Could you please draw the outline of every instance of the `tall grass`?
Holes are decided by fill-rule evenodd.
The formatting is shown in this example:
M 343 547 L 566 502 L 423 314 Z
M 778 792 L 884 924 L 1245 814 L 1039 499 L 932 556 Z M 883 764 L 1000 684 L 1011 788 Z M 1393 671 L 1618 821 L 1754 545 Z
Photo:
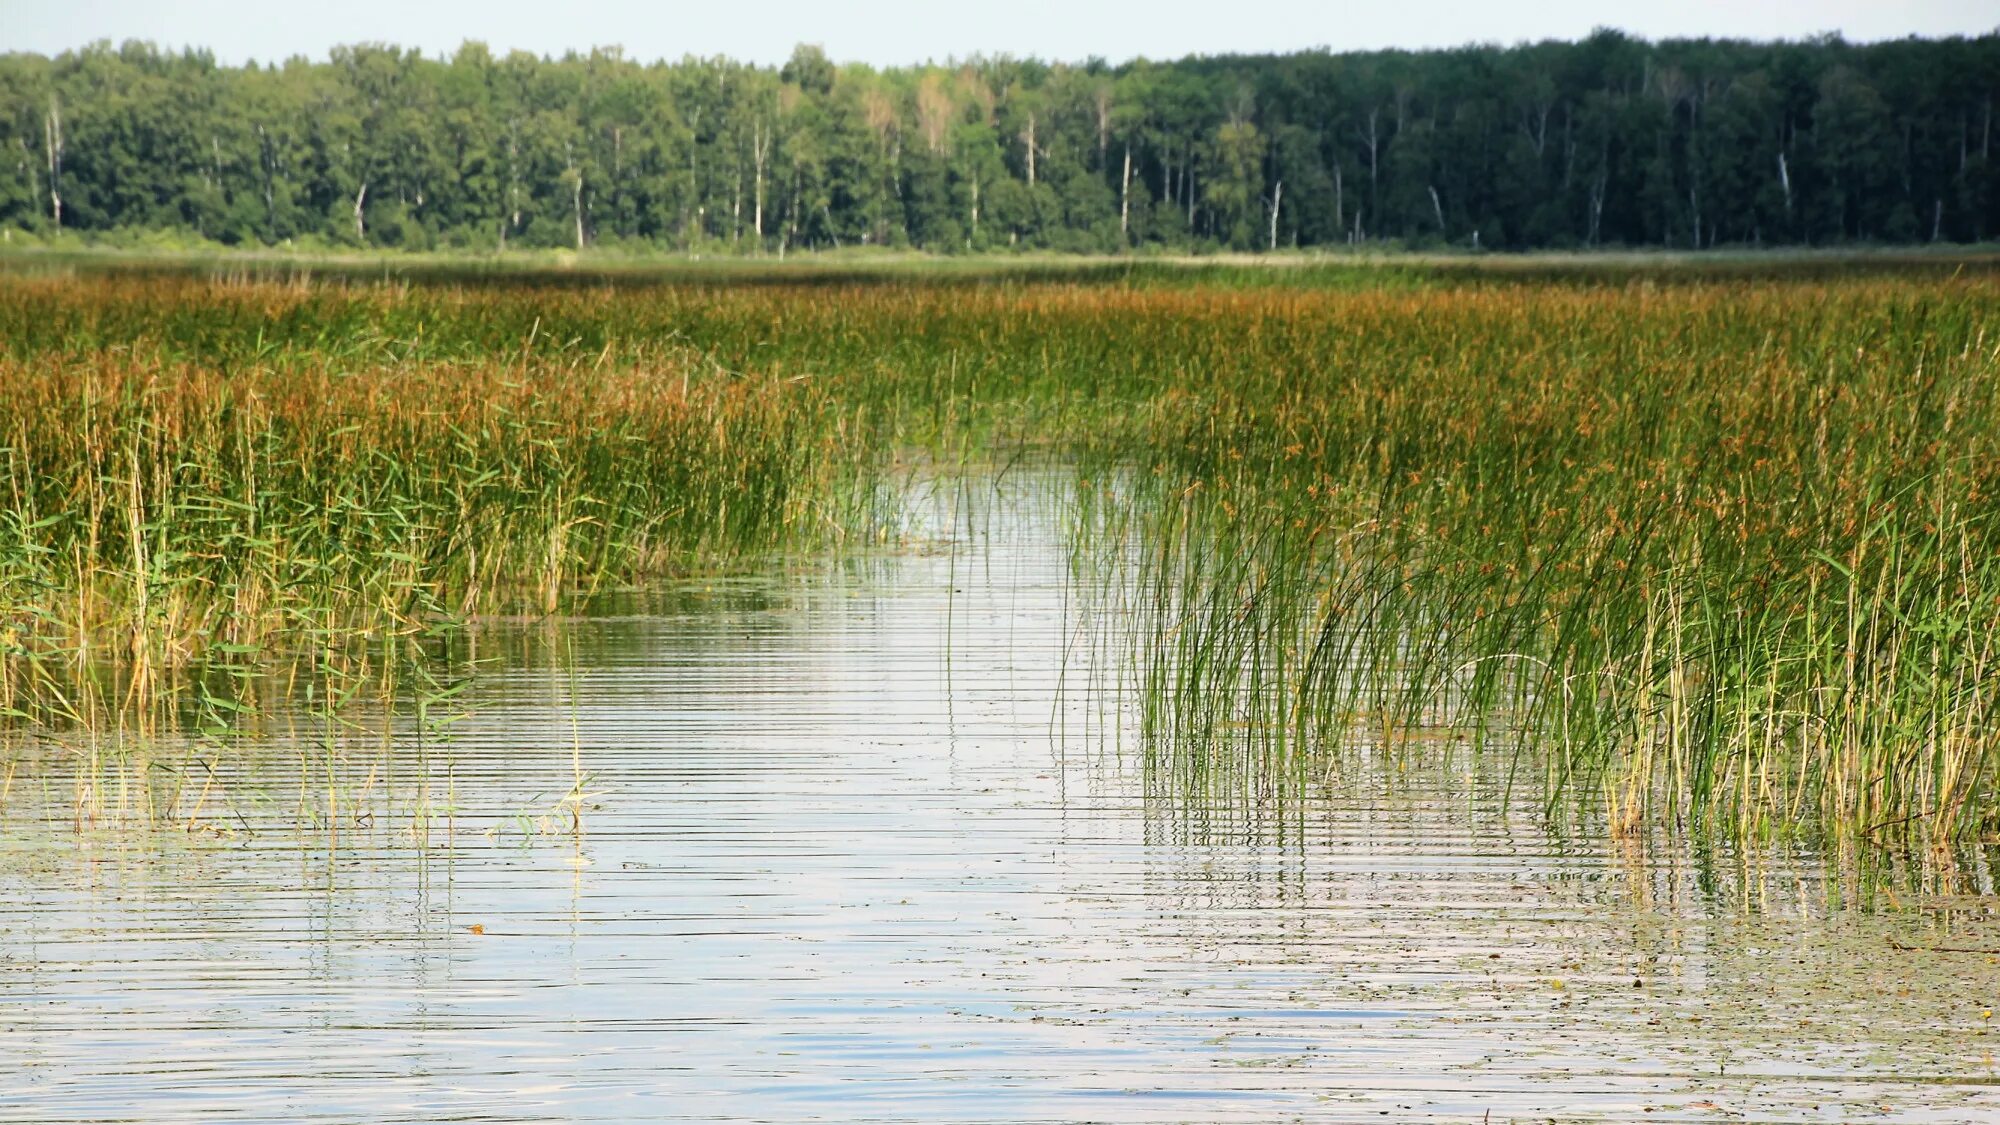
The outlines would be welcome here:
M 1197 774 L 1246 755 L 1260 784 L 1308 776 L 1358 745 L 1436 754 L 1499 743 L 1539 766 L 1551 793 L 1601 793 L 1615 833 L 1655 820 L 1762 831 L 1811 823 L 1867 834 L 1987 835 L 2000 815 L 1993 793 L 2000 699 L 2000 531 L 1994 524 L 2000 355 L 1991 285 L 1872 282 L 1593 292 L 1539 286 L 1341 302 L 1331 334 L 1304 317 L 1275 328 L 1292 341 L 1261 346 L 1298 361 L 1192 379 L 1156 406 L 1150 449 L 1169 486 L 1156 489 L 1133 576 L 1152 627 L 1141 657 L 1154 744 L 1175 769 Z
M 837 405 L 809 384 L 718 370 L 685 349 L 654 349 L 623 362 L 537 339 L 531 326 L 505 350 L 357 341 L 308 311 L 285 337 L 286 317 L 300 317 L 300 294 L 257 289 L 227 294 L 171 284 L 132 292 L 48 288 L 13 294 L 19 348 L 42 301 L 72 321 L 45 346 L 0 359 L 0 635 L 0 708 L 39 721 L 152 723 L 197 708 L 236 707 L 202 671 L 240 667 L 260 656 L 367 664 L 398 642 L 478 612 L 553 610 L 568 595 L 777 547 L 810 544 L 865 524 L 870 513 Z M 115 344 L 92 335 L 136 317 Z M 353 302 L 367 308 L 394 297 L 366 293 Z M 252 340 L 250 324 L 278 338 Z
M 1647 272 L 1395 271 L 1392 284 L 1356 290 L 1353 270 L 1297 284 L 1230 273 L 959 277 L 681 279 L 658 285 L 486 278 L 476 285 L 135 277 L 0 279 L 0 607 L 7 619 L 4 706 L 35 720 L 228 708 L 207 668 L 279 649 L 319 652 L 320 666 L 480 611 L 549 609 L 574 593 L 780 548 L 823 547 L 881 533 L 877 487 L 904 451 L 953 460 L 1029 445 L 1056 450 L 1089 478 L 1075 548 L 1131 650 L 1155 766 L 1193 786 L 1300 787 L 1362 753 L 1505 753 L 1520 780 L 1604 810 L 1614 831 L 1724 821 L 1747 833 L 1816 824 L 1863 836 L 1969 837 L 1994 832 L 2000 578 L 1995 490 L 2000 484 L 2000 288 L 1988 274 L 1907 270 L 1838 277 L 1819 261 L 1799 277 Z

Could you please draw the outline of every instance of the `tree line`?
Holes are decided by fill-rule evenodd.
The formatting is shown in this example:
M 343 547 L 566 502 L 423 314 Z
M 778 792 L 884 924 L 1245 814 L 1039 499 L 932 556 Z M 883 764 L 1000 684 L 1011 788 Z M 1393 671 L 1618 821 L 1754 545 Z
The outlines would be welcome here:
M 378 44 L 336 48 L 327 60 L 223 66 L 207 51 L 104 44 L 55 56 L 0 54 L 0 228 L 33 234 L 175 232 L 227 244 L 463 248 L 635 246 L 759 254 L 864 245 L 940 250 L 1320 247 L 1382 243 L 1488 248 L 1773 245 L 1986 240 L 2000 234 L 2000 171 L 1992 154 L 2000 36 L 1849 44 L 1845 42 L 1645 41 L 1606 29 L 1582 41 L 1418 52 L 1304 53 L 1068 64 L 1002 57 L 876 70 L 801 45 L 781 68 L 708 57 L 642 64 L 611 48 L 553 59 L 466 43 L 447 59 Z

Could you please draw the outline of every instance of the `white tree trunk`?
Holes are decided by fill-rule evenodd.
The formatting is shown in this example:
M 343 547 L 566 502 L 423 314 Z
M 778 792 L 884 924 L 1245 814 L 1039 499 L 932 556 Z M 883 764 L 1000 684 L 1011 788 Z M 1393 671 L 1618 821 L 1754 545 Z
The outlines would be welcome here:
M 1027 183 L 1031 188 L 1036 182 L 1036 114 L 1030 113 L 1028 117 L 1027 129 L 1025 134 Z
M 1274 251 L 1276 247 L 1280 210 L 1282 198 L 1282 179 L 1275 182 L 1271 204 L 1268 249 Z
M 518 228 L 521 220 L 519 198 L 518 153 L 518 131 L 515 123 L 510 122 L 509 147 L 509 173 L 508 190 L 509 230 Z
M 356 228 L 357 240 L 365 242 L 365 232 L 364 207 L 368 184 L 365 180 L 359 186 L 353 207 L 353 216 Z
M 769 133 L 759 124 L 753 124 L 754 196 L 753 227 L 761 252 L 764 233 L 762 223 L 764 204 L 764 175 L 771 139 Z
M 1131 176 L 1131 156 L 1129 143 L 1125 146 L 1121 184 L 1120 207 L 1120 223 L 1121 241 L 1129 237 L 1129 207 Z
M 45 141 L 49 178 L 49 191 L 52 221 L 56 230 L 59 234 L 62 226 L 61 169 L 64 148 L 59 99 L 51 95 L 50 106 L 45 122 Z

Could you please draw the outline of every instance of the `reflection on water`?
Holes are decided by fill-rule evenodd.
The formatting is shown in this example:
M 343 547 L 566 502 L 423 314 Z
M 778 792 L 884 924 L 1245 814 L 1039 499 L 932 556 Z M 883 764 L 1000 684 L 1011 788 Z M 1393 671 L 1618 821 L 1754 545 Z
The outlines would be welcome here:
M 1031 1120 L 1646 1119 L 1961 1120 L 2000 1112 L 1987 1012 L 2000 998 L 2000 938 L 1984 856 L 1970 855 L 1949 884 L 1873 890 L 1805 851 L 1693 861 L 1684 849 L 1552 836 L 1534 806 L 1477 765 L 1354 771 L 1321 796 L 1268 806 L 1149 790 L 1116 702 L 1080 640 L 1053 522 L 1004 501 L 999 515 L 939 549 L 614 603 L 567 627 L 497 622 L 480 639 L 493 663 L 465 697 L 462 722 L 328 733 L 305 719 L 182 780 L 157 832 L 73 830 L 74 781 L 56 760 L 12 781 L 0 863 L 0 1117 L 9 1120 Z M 340 832 L 285 829 L 332 791 Z M 942 497 L 991 508 L 995 492 Z

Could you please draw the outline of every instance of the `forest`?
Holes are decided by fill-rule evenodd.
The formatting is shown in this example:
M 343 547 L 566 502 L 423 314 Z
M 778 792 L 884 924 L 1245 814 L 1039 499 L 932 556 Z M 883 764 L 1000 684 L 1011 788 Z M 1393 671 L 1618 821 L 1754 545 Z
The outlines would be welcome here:
M 2000 173 L 1992 157 L 2000 36 L 1853 44 L 1831 36 L 1805 41 L 1645 40 L 1604 29 L 1581 41 L 1423 51 L 1327 52 L 1067 64 L 997 56 L 887 69 L 841 64 L 803 45 L 779 68 L 708 57 L 643 63 L 612 47 L 553 59 L 466 43 L 445 59 L 382 44 L 335 48 L 327 59 L 224 66 L 206 51 L 104 43 L 62 55 L 0 54 L 0 229 L 8 242 L 187 240 L 234 246 L 490 251 L 518 247 L 768 254 L 871 245 L 939 251 L 1197 251 L 1359 246 L 1477 249 L 1790 246 L 1983 241 L 2000 234 Z

